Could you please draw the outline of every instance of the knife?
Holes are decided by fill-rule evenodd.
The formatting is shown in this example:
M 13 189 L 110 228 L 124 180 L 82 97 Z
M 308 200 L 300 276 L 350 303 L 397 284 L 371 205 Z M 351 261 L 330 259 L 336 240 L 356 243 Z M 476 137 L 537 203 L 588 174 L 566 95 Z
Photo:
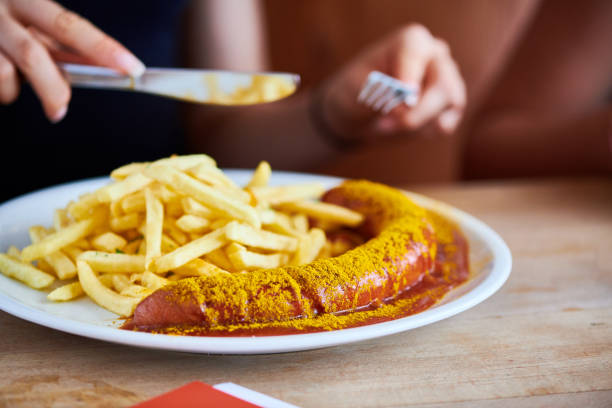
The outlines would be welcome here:
M 63 63 L 59 63 L 58 67 L 70 83 L 75 87 L 98 88 L 133 91 L 154 94 L 191 102 L 216 105 L 248 105 L 275 101 L 287 97 L 295 92 L 300 81 L 299 75 L 290 73 L 264 72 L 243 72 L 216 70 L 149 68 L 139 77 L 132 77 L 108 68 L 93 66 Z

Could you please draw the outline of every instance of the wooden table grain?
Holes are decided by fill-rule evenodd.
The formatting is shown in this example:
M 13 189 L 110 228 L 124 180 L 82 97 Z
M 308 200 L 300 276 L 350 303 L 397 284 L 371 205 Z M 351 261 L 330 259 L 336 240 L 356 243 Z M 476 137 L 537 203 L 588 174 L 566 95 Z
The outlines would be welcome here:
M 0 407 L 121 407 L 140 402 L 197 379 L 210 384 L 231 381 L 302 407 L 426 407 L 430 408 L 501 407 L 612 407 L 612 179 L 582 179 L 483 183 L 413 188 L 418 192 L 443 200 L 480 218 L 501 234 L 511 248 L 514 264 L 510 278 L 498 293 L 474 308 L 449 319 L 428 326 L 378 339 L 318 350 L 274 355 L 238 356 L 201 355 L 134 348 L 83 338 L 41 327 L 0 312 Z

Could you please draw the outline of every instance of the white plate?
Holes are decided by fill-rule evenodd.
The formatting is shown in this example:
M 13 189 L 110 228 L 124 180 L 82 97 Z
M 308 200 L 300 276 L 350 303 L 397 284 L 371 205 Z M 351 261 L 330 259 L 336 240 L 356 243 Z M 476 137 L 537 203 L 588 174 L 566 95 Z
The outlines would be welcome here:
M 117 328 L 121 323 L 114 314 L 100 308 L 87 298 L 67 303 L 54 303 L 46 300 L 47 292 L 37 291 L 0 274 L 0 309 L 10 314 L 41 325 L 66 332 L 96 339 L 142 347 L 201 353 L 247 354 L 284 352 L 320 348 L 369 339 L 396 333 L 427 325 L 454 315 L 475 306 L 496 292 L 508 278 L 511 268 L 511 253 L 499 235 L 482 222 L 466 213 L 440 202 L 415 194 L 409 194 L 415 201 L 456 222 L 468 238 L 470 247 L 470 265 L 472 276 L 468 282 L 452 291 L 440 303 L 425 311 L 411 316 L 377 324 L 328 332 L 275 336 L 247 337 L 201 337 L 173 336 L 121 330 Z M 4 251 L 12 244 L 20 248 L 28 244 L 28 227 L 35 224 L 51 225 L 54 209 L 65 207 L 68 202 L 109 182 L 108 178 L 96 178 L 52 187 L 25 195 L 0 205 L 0 251 Z M 276 184 L 287 184 L 303 182 L 320 182 L 330 187 L 339 183 L 342 179 L 313 175 L 283 172 L 274 172 L 271 183 Z M 248 181 L 252 172 L 241 170 L 227 170 L 227 174 L 241 185 Z

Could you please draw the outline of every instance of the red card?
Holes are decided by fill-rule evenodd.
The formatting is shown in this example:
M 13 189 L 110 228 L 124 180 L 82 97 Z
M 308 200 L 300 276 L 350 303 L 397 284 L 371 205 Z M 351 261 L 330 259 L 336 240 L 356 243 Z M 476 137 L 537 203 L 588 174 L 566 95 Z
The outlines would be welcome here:
M 191 408 L 210 408 L 214 407 L 239 408 L 252 408 L 258 406 L 218 390 L 209 385 L 199 381 L 195 381 L 157 397 L 134 406 L 131 408 L 166 408 L 170 407 Z

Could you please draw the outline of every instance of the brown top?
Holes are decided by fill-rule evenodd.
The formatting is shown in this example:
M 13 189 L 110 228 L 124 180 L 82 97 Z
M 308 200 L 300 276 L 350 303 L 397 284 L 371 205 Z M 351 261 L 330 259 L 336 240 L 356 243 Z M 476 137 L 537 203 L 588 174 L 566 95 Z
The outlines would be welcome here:
M 210 356 L 141 349 L 87 339 L 48 329 L 0 312 L 0 358 L 3 374 L 0 378 L 0 406 L 14 407 L 53 406 L 88 407 L 126 407 L 197 379 L 212 384 L 231 381 L 303 407 L 369 407 L 426 406 L 430 408 L 573 406 L 609 407 L 612 400 L 612 296 L 612 180 L 573 180 L 469 184 L 464 186 L 421 188 L 419 192 L 461 208 L 485 221 L 505 239 L 513 254 L 513 271 L 507 283 L 487 301 L 461 314 L 435 324 L 392 336 L 319 350 L 272 355 L 244 356 Z

